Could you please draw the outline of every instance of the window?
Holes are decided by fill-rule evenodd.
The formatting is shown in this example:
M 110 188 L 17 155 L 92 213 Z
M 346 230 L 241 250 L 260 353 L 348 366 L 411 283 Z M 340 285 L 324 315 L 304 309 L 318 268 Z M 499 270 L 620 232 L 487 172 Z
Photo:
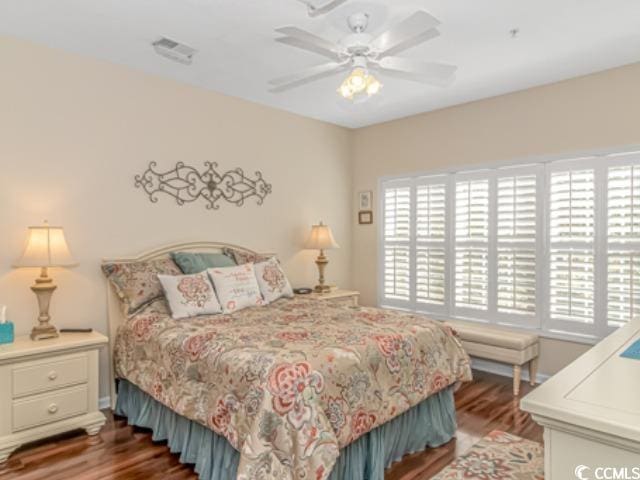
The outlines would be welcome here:
M 379 303 L 386 306 L 427 313 L 439 318 L 457 318 L 536 329 L 561 336 L 599 338 L 640 315 L 640 152 L 553 161 L 536 164 L 505 166 L 381 181 L 383 220 L 381 230 L 381 283 Z

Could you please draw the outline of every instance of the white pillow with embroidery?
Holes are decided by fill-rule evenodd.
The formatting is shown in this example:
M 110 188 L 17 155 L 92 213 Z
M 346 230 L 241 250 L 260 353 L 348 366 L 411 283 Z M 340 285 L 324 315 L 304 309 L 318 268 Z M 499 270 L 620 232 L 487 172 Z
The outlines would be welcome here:
M 273 257 L 268 260 L 254 265 L 258 284 L 263 297 L 266 303 L 270 303 L 282 297 L 293 298 L 293 290 L 285 274 L 276 258 Z
M 247 263 L 242 265 L 231 267 L 211 268 L 207 270 L 213 283 L 224 313 L 232 313 L 247 307 L 260 306 L 265 304 L 257 282 L 253 263 Z
M 218 300 L 212 284 L 206 272 L 202 272 L 197 274 L 176 276 L 162 275 L 157 275 L 162 286 L 172 314 L 172 319 L 179 319 L 201 315 L 222 313 L 222 309 Z

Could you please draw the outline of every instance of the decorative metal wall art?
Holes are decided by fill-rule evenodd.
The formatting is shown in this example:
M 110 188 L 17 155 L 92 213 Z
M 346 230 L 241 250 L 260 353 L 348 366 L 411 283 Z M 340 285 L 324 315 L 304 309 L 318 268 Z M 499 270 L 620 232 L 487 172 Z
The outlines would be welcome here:
M 173 197 L 179 206 L 201 199 L 205 201 L 207 209 L 216 210 L 220 208 L 219 201 L 225 201 L 241 207 L 248 198 L 256 197 L 256 203 L 261 206 L 265 197 L 272 192 L 272 186 L 263 180 L 261 172 L 255 171 L 255 179 L 248 178 L 240 167 L 223 173 L 218 173 L 218 164 L 214 162 L 205 162 L 205 169 L 201 172 L 194 167 L 186 165 L 182 162 L 176 163 L 175 167 L 165 172 L 156 171 L 157 163 L 152 161 L 143 175 L 135 175 L 135 186 L 144 190 L 153 204 L 158 201 L 157 195 L 161 193 Z

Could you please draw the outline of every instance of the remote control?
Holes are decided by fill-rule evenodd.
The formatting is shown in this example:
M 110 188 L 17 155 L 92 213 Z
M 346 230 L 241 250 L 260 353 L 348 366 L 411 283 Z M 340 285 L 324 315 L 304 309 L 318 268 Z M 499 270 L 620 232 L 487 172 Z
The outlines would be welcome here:
M 93 331 L 93 329 L 91 328 L 62 328 L 64 329 L 60 329 L 60 333 L 89 333 Z

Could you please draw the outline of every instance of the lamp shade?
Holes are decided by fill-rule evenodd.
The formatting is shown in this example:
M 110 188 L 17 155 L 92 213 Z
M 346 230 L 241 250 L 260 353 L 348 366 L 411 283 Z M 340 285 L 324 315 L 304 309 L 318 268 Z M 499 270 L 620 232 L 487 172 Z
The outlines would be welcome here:
M 21 257 L 14 265 L 16 267 L 67 267 L 77 265 L 68 247 L 62 227 L 53 227 L 46 224 L 43 226 L 36 226 L 28 227 L 29 235 L 25 249 Z
M 311 232 L 305 244 L 306 249 L 323 250 L 340 248 L 334 238 L 330 227 L 320 222 L 320 224 L 312 226 Z

